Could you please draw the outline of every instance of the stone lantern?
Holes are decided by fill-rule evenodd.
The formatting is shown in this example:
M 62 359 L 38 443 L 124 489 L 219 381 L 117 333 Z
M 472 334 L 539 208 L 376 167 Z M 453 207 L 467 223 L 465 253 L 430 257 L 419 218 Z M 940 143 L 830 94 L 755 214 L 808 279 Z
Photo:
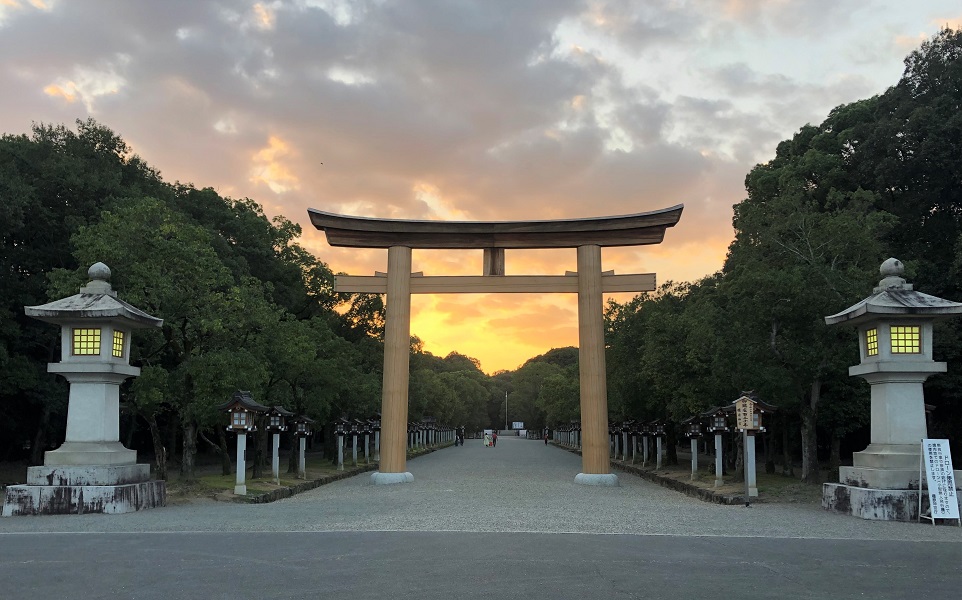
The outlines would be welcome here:
M 267 430 L 272 433 L 272 470 L 275 481 L 279 486 L 279 454 L 280 434 L 288 430 L 286 420 L 295 414 L 279 406 L 273 406 L 267 413 L 268 421 Z
M 123 513 L 165 505 L 166 498 L 165 481 L 151 481 L 149 464 L 136 464 L 136 451 L 125 448 L 119 441 L 119 403 L 121 382 L 140 374 L 140 368 L 129 365 L 131 330 L 139 328 L 160 328 L 163 322 L 118 298 L 110 283 L 110 269 L 99 261 L 88 269 L 90 280 L 76 295 L 39 306 L 24 307 L 27 316 L 58 325 L 61 330 L 61 361 L 48 364 L 48 372 L 62 375 L 70 384 L 65 440 L 58 449 L 44 453 L 44 465 L 27 469 L 27 485 L 7 486 L 2 516 L 98 512 L 103 513 Z
M 218 407 L 218 410 L 229 412 L 230 418 L 230 423 L 226 429 L 237 434 L 236 457 L 236 476 L 234 494 L 239 495 L 246 495 L 246 433 L 256 431 L 255 415 L 269 412 L 269 408 L 254 401 L 249 391 L 238 390 L 226 403 Z
M 869 447 L 853 455 L 853 467 L 840 467 L 840 484 L 824 483 L 822 505 L 827 509 L 868 519 L 889 520 L 915 520 L 919 511 L 918 497 L 921 450 L 921 440 L 927 437 L 923 388 L 923 383 L 930 375 L 946 372 L 946 363 L 933 361 L 933 321 L 962 314 L 962 305 L 916 291 L 902 276 L 904 268 L 899 260 L 890 257 L 880 268 L 882 279 L 871 295 L 843 311 L 825 318 L 827 325 L 845 324 L 857 327 L 861 363 L 849 368 L 849 375 L 864 378 L 871 385 L 871 435 Z

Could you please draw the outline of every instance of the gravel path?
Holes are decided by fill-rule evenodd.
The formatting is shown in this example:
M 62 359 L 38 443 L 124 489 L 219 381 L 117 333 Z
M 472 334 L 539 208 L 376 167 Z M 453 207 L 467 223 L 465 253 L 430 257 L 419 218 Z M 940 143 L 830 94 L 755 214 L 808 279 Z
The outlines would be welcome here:
M 581 469 L 580 456 L 535 441 L 501 436 L 498 448 L 484 448 L 479 440 L 468 440 L 467 447 L 449 448 L 409 461 L 408 468 L 416 480 L 408 485 L 372 486 L 369 473 L 346 479 L 271 504 L 253 505 L 205 501 L 122 515 L 88 515 L 0 518 L 0 534 L 26 532 L 111 532 L 380 531 L 582 533 L 644 535 L 931 541 L 962 543 L 962 527 L 867 521 L 828 513 L 816 505 L 756 504 L 751 507 L 711 505 L 620 472 L 621 487 L 611 488 L 574 485 L 573 478 Z

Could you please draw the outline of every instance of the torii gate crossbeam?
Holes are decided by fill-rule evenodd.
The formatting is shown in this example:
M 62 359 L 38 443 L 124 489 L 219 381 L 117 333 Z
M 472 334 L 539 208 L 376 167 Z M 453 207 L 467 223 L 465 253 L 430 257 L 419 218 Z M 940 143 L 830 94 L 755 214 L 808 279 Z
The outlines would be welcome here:
M 608 426 L 603 323 L 603 293 L 651 291 L 655 289 L 655 274 L 616 275 L 601 270 L 601 247 L 657 244 L 663 240 L 666 229 L 677 224 L 684 206 L 678 205 L 667 209 L 624 216 L 549 221 L 457 222 L 378 219 L 340 215 L 309 209 L 311 222 L 325 232 L 331 246 L 388 248 L 388 272 L 371 277 L 337 276 L 335 289 L 340 292 L 386 294 L 384 381 L 382 393 L 382 436 L 380 470 L 371 476 L 375 484 L 410 482 L 414 477 L 406 471 L 406 439 L 409 375 L 410 303 L 411 293 L 578 293 L 579 326 L 579 366 L 582 424 L 582 471 L 574 481 L 591 485 L 618 485 L 617 475 L 610 473 L 607 439 Z M 559 276 L 504 276 L 504 251 L 509 248 L 577 248 L 577 272 Z M 427 277 L 411 271 L 413 249 L 484 249 L 483 276 Z

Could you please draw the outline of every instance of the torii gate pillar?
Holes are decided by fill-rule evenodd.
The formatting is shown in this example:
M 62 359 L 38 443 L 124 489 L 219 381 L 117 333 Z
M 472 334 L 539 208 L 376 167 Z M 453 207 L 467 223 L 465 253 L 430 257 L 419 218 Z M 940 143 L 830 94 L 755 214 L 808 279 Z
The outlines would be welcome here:
M 372 474 L 372 482 L 376 484 L 403 483 L 413 481 L 411 473 L 405 471 L 406 466 L 410 339 L 410 316 L 411 296 L 410 287 L 412 259 L 412 249 L 404 246 L 391 246 L 388 251 L 387 295 L 386 304 L 384 361 L 382 395 L 381 438 L 381 459 L 378 472 Z
M 576 476 L 575 481 L 581 484 L 618 486 L 618 477 L 610 472 L 608 441 L 608 424 L 605 350 L 603 320 L 603 305 L 601 254 L 601 246 L 590 245 L 577 247 L 579 339 L 579 370 L 583 444 L 582 449 L 583 472 Z

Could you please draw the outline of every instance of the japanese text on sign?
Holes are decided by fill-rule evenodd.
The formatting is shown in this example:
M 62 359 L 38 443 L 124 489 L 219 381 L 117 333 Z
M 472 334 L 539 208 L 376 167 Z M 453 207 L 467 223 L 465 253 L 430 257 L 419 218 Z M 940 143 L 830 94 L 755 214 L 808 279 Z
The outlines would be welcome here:
M 948 439 L 922 439 L 922 460 L 925 466 L 925 470 L 932 518 L 959 519 L 960 514 Z
M 742 397 L 735 401 L 736 424 L 738 429 L 743 429 L 748 430 L 757 428 L 754 422 L 754 401 L 747 397 Z

